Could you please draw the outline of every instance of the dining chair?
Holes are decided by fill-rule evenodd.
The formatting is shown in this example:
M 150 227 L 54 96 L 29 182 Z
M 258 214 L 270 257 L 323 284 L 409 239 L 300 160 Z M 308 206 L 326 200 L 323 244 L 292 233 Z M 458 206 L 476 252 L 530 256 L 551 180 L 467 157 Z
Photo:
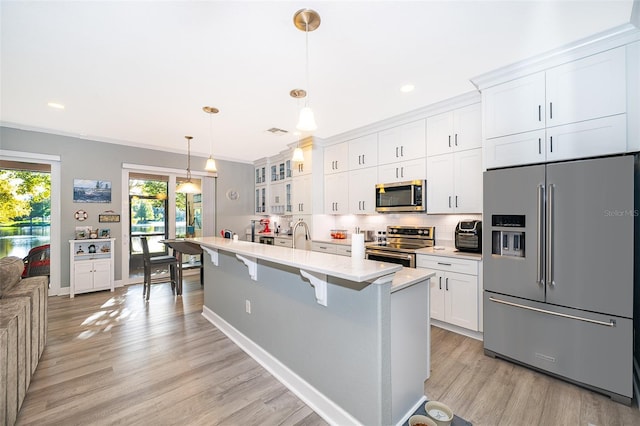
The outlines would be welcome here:
M 175 294 L 177 283 L 177 277 L 178 259 L 175 257 L 170 255 L 150 256 L 148 245 L 147 237 L 141 237 L 141 241 L 143 250 L 144 268 L 143 297 L 148 301 L 150 296 L 150 288 L 152 281 L 152 268 L 168 267 L 170 274 L 170 279 L 172 290 Z M 165 278 L 162 280 L 157 282 L 166 282 Z

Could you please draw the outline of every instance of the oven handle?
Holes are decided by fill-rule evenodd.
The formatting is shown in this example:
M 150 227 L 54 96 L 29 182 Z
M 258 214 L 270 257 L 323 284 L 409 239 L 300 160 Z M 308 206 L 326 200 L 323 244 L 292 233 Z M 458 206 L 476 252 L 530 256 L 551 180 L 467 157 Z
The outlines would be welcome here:
M 409 260 L 411 264 L 413 264 L 414 254 L 408 253 L 398 253 L 382 250 L 372 249 L 368 248 L 364 251 L 368 258 L 368 254 L 384 256 L 390 258 L 404 260 Z

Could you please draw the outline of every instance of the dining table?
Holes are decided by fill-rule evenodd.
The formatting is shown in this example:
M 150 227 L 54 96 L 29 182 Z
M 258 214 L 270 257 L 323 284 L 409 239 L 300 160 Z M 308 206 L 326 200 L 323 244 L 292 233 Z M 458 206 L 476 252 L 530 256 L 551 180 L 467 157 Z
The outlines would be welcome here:
M 183 270 L 199 268 L 200 270 L 200 282 L 202 286 L 204 282 L 203 257 L 203 251 L 200 245 L 180 238 L 174 239 L 165 239 L 160 241 L 173 250 L 174 255 L 178 260 L 178 265 L 176 291 L 176 295 L 182 295 L 182 288 Z M 183 254 L 194 256 L 198 256 L 198 260 L 194 262 L 183 262 Z

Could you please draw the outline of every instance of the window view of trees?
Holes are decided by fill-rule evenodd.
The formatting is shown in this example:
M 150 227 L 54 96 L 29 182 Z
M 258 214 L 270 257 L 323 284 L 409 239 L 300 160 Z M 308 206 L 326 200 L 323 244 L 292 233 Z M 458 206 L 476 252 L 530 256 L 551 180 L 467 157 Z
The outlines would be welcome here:
M 0 169 L 0 257 L 8 255 L 22 257 L 26 257 L 30 248 L 49 243 L 51 206 L 50 200 L 51 192 L 51 180 L 50 173 L 22 170 Z

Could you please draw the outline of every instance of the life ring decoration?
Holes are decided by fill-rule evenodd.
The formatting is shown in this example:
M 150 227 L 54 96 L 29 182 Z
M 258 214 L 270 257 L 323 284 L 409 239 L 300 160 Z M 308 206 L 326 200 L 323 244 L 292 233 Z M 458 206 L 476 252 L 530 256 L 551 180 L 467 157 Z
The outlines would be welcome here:
M 79 221 L 83 221 L 87 219 L 88 215 L 86 211 L 82 210 L 77 210 L 74 215 L 75 219 Z

